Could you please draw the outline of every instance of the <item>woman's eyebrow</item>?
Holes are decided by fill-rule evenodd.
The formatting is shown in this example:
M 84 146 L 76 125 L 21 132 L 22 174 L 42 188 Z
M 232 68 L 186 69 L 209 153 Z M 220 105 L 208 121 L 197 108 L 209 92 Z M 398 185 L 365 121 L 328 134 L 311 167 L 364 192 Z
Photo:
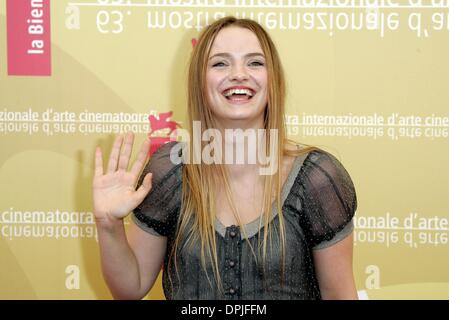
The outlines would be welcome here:
M 230 58 L 232 57 L 232 55 L 228 53 L 217 53 L 213 55 L 209 58 L 209 60 L 215 57 L 220 56 Z M 244 55 L 245 59 L 247 57 L 255 56 L 258 56 L 265 57 L 263 53 L 255 52 L 251 53 L 249 53 Z

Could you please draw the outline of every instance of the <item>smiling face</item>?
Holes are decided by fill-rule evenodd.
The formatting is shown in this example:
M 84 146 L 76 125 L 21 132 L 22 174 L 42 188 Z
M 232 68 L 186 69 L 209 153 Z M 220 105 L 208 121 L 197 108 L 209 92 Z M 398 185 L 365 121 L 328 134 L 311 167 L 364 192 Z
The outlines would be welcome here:
M 207 98 L 213 115 L 222 128 L 263 128 L 264 112 L 267 105 L 267 71 L 265 57 L 257 37 L 250 29 L 232 26 L 223 28 L 217 35 L 212 45 L 210 55 L 207 62 L 206 81 Z

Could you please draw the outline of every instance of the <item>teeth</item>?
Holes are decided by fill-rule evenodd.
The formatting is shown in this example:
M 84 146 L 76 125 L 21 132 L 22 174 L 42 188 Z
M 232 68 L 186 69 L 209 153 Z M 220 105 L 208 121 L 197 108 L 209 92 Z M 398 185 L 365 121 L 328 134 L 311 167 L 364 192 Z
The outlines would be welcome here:
M 233 94 L 245 94 L 251 97 L 253 96 L 253 93 L 248 89 L 231 89 L 224 92 L 224 96 L 227 97 L 231 96 Z

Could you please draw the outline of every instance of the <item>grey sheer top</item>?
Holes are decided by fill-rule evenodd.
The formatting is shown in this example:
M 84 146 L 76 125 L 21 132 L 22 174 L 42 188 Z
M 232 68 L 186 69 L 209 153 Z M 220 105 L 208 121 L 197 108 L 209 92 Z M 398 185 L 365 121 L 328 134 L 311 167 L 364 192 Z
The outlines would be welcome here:
M 159 148 L 153 155 L 143 171 L 136 188 L 140 186 L 147 171 L 153 173 L 152 189 L 142 203 L 133 211 L 132 218 L 135 223 L 144 230 L 155 235 L 167 237 L 167 246 L 163 270 L 163 286 L 166 299 L 322 299 L 313 263 L 313 251 L 329 247 L 348 236 L 354 230 L 352 221 L 357 205 L 356 194 L 352 180 L 342 164 L 331 154 L 322 150 L 316 150 L 297 157 L 289 174 L 282 188 L 281 198 L 285 229 L 285 257 L 283 267 L 281 261 L 281 249 L 279 237 L 279 217 L 275 204 L 272 211 L 273 233 L 272 242 L 267 247 L 265 264 L 262 263 L 262 248 L 258 249 L 259 240 L 264 234 L 263 222 L 259 218 L 243 226 L 248 237 L 235 225 L 224 227 L 217 218 L 215 222 L 217 251 L 222 290 L 215 283 L 212 263 L 206 263 L 207 277 L 201 262 L 200 246 L 197 244 L 191 247 L 187 246 L 177 251 L 177 272 L 173 265 L 168 269 L 169 257 L 175 238 L 181 210 L 182 175 L 183 164 L 173 164 L 170 158 L 170 150 L 177 142 L 170 142 Z M 252 253 L 249 243 L 256 251 L 256 256 Z

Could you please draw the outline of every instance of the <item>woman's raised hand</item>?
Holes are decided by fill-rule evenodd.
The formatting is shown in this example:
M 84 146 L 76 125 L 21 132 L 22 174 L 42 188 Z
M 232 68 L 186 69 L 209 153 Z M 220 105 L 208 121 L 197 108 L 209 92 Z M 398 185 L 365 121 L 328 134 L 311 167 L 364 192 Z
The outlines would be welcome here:
M 127 132 L 125 139 L 122 135 L 116 136 L 110 156 L 106 173 L 104 173 L 102 152 L 100 147 L 96 147 L 95 158 L 95 173 L 93 181 L 93 208 L 95 217 L 97 222 L 110 223 L 124 218 L 142 202 L 151 189 L 152 183 L 152 173 L 147 173 L 140 187 L 136 191 L 135 188 L 139 175 L 145 164 L 148 156 L 150 143 L 147 139 L 143 144 L 137 158 L 130 171 L 128 171 L 128 166 L 133 146 L 134 136 L 133 132 Z M 122 146 L 122 153 L 120 151 Z

